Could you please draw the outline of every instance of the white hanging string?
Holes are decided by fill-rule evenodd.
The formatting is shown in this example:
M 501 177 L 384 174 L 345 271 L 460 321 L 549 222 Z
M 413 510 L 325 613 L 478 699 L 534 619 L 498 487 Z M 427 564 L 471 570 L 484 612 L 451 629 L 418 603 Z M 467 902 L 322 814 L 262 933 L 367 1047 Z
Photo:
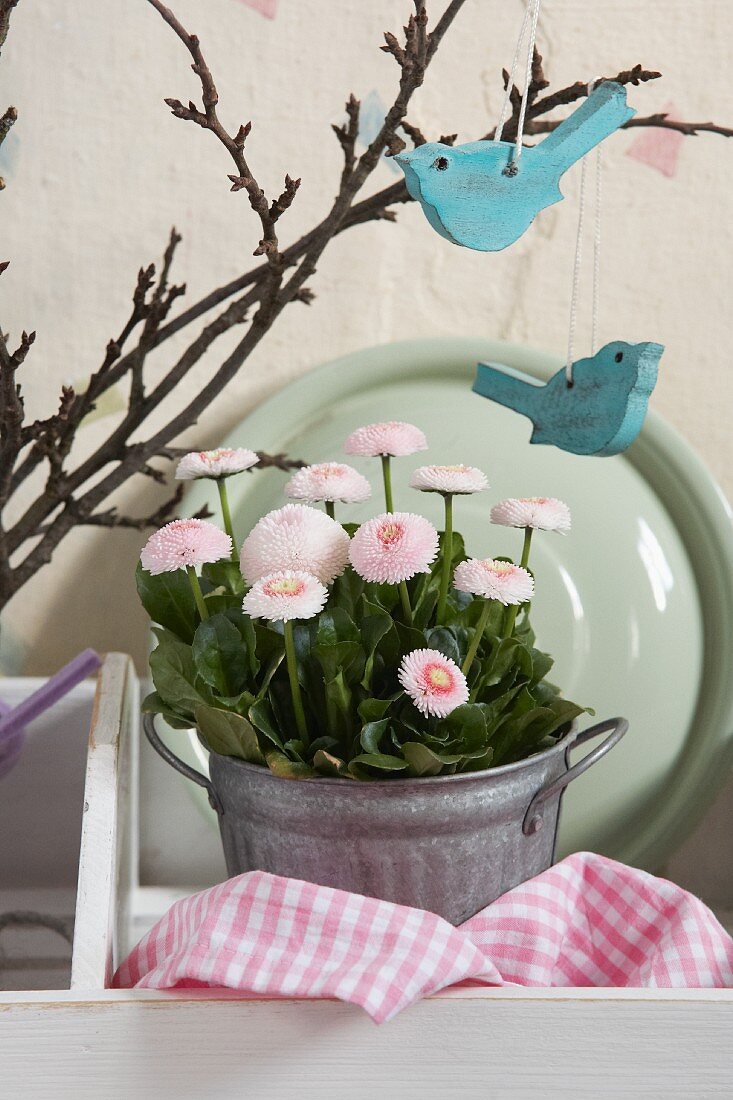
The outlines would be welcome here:
M 600 144 L 596 151 L 596 188 L 595 201 L 596 211 L 594 233 L 594 260 L 591 343 L 591 355 L 595 354 L 597 347 L 598 318 L 600 291 L 601 224 L 602 180 L 602 155 Z
M 526 63 L 524 87 L 522 95 L 513 162 L 518 162 L 522 152 L 522 142 L 527 105 L 532 73 L 532 67 L 538 20 L 541 0 L 534 0 Z
M 575 357 L 574 353 L 577 318 L 577 311 L 582 261 L 583 232 L 585 216 L 588 157 L 582 159 L 579 198 L 578 224 L 572 282 L 569 329 L 567 355 L 565 373 L 568 386 L 572 386 L 573 382 L 572 370 Z M 594 252 L 593 263 L 591 335 L 591 354 L 595 354 L 597 342 L 599 303 L 601 236 L 602 164 L 600 147 L 597 148 L 596 157 L 595 219 L 593 245 Z M 588 87 L 589 95 L 595 85 L 593 81 Z
M 502 108 L 493 141 L 497 142 L 501 141 L 503 131 L 509 112 L 512 90 L 514 86 L 516 70 L 522 43 L 529 23 L 531 8 L 531 0 L 527 5 L 517 41 L 507 84 L 505 90 Z
M 527 49 L 524 81 L 514 151 L 511 163 L 514 167 L 512 174 L 516 174 L 516 166 L 522 151 L 522 143 L 530 83 L 531 83 L 533 58 L 541 0 L 528 0 L 514 55 L 505 93 L 499 121 L 494 136 L 494 141 L 500 141 L 508 117 L 512 91 L 515 83 L 515 76 L 522 44 L 529 26 L 529 37 Z

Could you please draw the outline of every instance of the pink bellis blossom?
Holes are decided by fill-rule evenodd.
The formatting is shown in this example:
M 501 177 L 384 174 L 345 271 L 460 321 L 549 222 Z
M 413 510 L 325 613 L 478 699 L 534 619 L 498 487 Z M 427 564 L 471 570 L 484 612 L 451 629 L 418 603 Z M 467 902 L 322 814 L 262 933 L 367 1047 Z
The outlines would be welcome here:
M 304 467 L 294 473 L 285 487 L 285 494 L 292 498 L 312 502 L 322 501 L 348 503 L 358 503 L 367 500 L 371 495 L 371 487 L 368 480 L 350 465 L 339 463 L 321 463 Z
M 459 706 L 468 701 L 469 693 L 465 676 L 455 663 L 437 650 L 422 649 L 413 651 L 403 658 L 398 673 L 399 682 L 416 707 L 425 715 L 444 718 Z
M 220 479 L 247 470 L 258 463 L 259 458 L 255 451 L 245 448 L 220 448 L 215 450 L 191 452 L 182 457 L 177 466 L 175 477 L 179 480 L 190 480 L 202 478 Z
M 259 520 L 242 545 L 240 560 L 242 574 L 250 585 L 274 571 L 289 570 L 304 571 L 312 574 L 323 584 L 329 584 L 342 573 L 348 562 L 349 538 L 342 526 L 323 512 L 302 504 L 289 504 L 267 514 Z
M 213 524 L 199 519 L 181 519 L 170 522 L 150 536 L 141 553 L 140 558 L 142 566 L 153 575 L 215 562 L 230 556 L 233 545 L 230 537 Z
M 534 497 L 536 498 L 508 498 L 495 505 L 491 511 L 491 522 L 498 525 L 552 531 L 565 535 L 571 530 L 571 516 L 569 506 L 556 498 Z
M 488 487 L 488 482 L 484 473 L 477 468 L 461 464 L 459 465 L 433 465 L 420 467 L 414 471 L 410 483 L 411 487 L 425 492 L 433 492 L 445 495 L 459 495 L 470 494 L 482 491 Z
M 404 422 L 391 421 L 363 426 L 357 429 L 348 436 L 344 448 L 347 454 L 373 457 L 382 456 L 396 457 L 409 455 L 427 449 L 427 441 L 423 432 L 415 426 Z
M 468 559 L 457 566 L 454 576 L 454 586 L 460 591 L 497 601 L 505 605 L 519 605 L 532 599 L 534 592 L 534 582 L 530 573 L 524 568 L 505 561 L 489 559 Z
M 371 582 L 396 584 L 409 579 L 418 573 L 427 573 L 438 551 L 438 534 L 433 525 L 425 518 L 415 513 L 385 513 L 367 521 L 356 531 L 350 545 L 349 556 L 353 568 L 364 579 Z
M 325 605 L 328 594 L 326 587 L 312 574 L 302 571 L 289 570 L 270 573 L 257 581 L 243 599 L 243 610 L 253 618 L 264 618 L 270 621 L 285 621 L 310 619 L 319 613 Z

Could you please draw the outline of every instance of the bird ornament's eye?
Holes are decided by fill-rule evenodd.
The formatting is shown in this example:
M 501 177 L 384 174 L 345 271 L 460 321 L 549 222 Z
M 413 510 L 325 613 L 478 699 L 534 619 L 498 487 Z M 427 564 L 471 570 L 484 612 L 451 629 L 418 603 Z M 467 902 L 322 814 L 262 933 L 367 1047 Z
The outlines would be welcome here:
M 433 167 L 440 171 L 444 171 L 448 169 L 449 165 L 449 162 L 446 156 L 438 156 L 434 161 L 432 167 Z
M 616 353 L 615 358 L 615 362 L 620 364 L 623 360 L 623 352 L 620 351 Z

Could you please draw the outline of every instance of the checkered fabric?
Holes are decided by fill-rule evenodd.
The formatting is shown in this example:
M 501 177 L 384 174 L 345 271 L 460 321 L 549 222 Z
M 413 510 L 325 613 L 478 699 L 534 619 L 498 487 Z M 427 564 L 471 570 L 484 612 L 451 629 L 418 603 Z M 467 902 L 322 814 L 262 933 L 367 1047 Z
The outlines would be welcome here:
M 429 912 L 261 872 L 250 872 L 176 903 L 142 940 L 115 974 L 114 987 L 162 988 L 234 988 L 248 995 L 289 998 L 334 998 L 358 1004 L 377 1022 L 386 1021 L 418 999 L 459 982 L 521 986 L 733 987 L 733 941 L 702 902 L 671 883 L 597 855 L 580 852 L 511 891 L 458 928 Z

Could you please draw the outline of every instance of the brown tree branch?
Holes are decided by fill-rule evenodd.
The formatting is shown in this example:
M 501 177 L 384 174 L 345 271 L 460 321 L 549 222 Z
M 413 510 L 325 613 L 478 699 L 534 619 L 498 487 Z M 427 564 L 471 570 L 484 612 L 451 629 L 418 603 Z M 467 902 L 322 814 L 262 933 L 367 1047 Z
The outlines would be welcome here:
M 9 29 L 10 19 L 13 9 L 16 7 L 19 0 L 0 0 L 0 52 L 5 43 Z
M 251 127 L 250 123 L 240 127 L 235 135 L 229 134 L 220 121 L 217 111 L 219 97 L 213 77 L 203 54 L 198 37 L 188 32 L 169 8 L 159 0 L 148 0 L 187 48 L 193 61 L 192 68 L 200 80 L 202 92 L 203 112 L 190 102 L 187 108 L 178 100 L 168 98 L 166 102 L 176 117 L 192 121 L 213 133 L 229 153 L 237 169 L 237 175 L 229 177 L 233 184 L 232 190 L 246 189 L 250 205 L 259 218 L 263 236 L 254 254 L 265 256 L 275 279 L 280 279 L 281 262 L 275 224 L 278 215 L 275 216 L 244 155 L 245 142 Z
M 291 301 L 311 302 L 313 295 L 309 282 L 326 247 L 335 236 L 356 225 L 395 218 L 394 206 L 411 200 L 402 181 L 355 201 L 382 156 L 404 146 L 400 130 L 417 146 L 428 139 L 406 118 L 412 97 L 423 81 L 427 67 L 465 0 L 451 0 L 432 31 L 428 29 L 425 0 L 416 0 L 402 37 L 387 33 L 383 49 L 399 66 L 398 88 L 380 130 L 359 157 L 356 152 L 360 105 L 352 94 L 347 101 L 345 123 L 333 127 L 345 158 L 336 196 L 326 217 L 294 243 L 282 249 L 274 227 L 294 200 L 300 181 L 287 175 L 281 195 L 268 201 L 243 154 L 251 123 L 230 134 L 219 121 L 216 85 L 196 35 L 189 34 L 161 0 L 148 0 L 187 48 L 201 86 L 202 105 L 166 100 L 174 114 L 207 130 L 227 149 L 236 170 L 229 176 L 234 191 L 244 190 L 260 224 L 261 240 L 255 251 L 264 261 L 169 319 L 170 309 L 183 290 L 168 283 L 178 236 L 173 230 L 157 282 L 153 264 L 139 272 L 131 314 L 118 338 L 109 342 L 103 359 L 82 395 L 63 391 L 57 414 L 23 427 L 22 400 L 14 379 L 19 362 L 5 370 L 11 355 L 3 338 L 0 343 L 0 401 L 9 411 L 0 444 L 8 458 L 11 477 L 5 492 L 16 489 L 42 459 L 48 462 L 47 484 L 8 533 L 0 532 L 0 606 L 51 557 L 58 543 L 77 525 L 144 527 L 165 520 L 177 505 L 177 493 L 147 517 L 120 516 L 115 507 L 101 506 L 129 478 L 139 473 L 158 480 L 163 476 L 151 460 L 179 453 L 171 442 L 194 423 L 234 377 Z M 65 469 L 79 426 L 100 395 L 122 379 L 129 381 L 128 405 L 118 424 L 100 446 L 73 469 Z M 219 337 L 241 323 L 247 330 L 198 392 L 148 439 L 140 439 L 138 432 L 151 413 L 161 409 Z M 578 82 L 544 95 L 549 86 L 539 52 L 534 53 L 526 127 L 528 135 L 548 132 L 560 123 L 553 113 L 588 94 L 588 84 Z M 152 389 L 146 387 L 143 375 L 146 357 L 166 340 L 226 302 L 227 306 L 206 324 Z M 709 132 L 731 135 L 732 131 L 712 123 L 681 123 L 659 114 L 634 119 L 629 125 L 670 127 L 686 134 Z M 660 76 L 638 65 L 610 79 L 636 85 Z M 521 96 L 512 88 L 513 114 L 504 133 L 508 140 L 515 136 Z M 261 464 L 290 469 L 299 464 L 283 455 L 261 455 Z M 25 555 L 11 570 L 10 553 Z M 438 139 L 451 145 L 453 135 Z M 137 342 L 125 351 L 135 332 Z
M 17 6 L 18 0 L 0 0 L 0 52 L 4 45 L 9 29 L 10 19 L 13 9 Z M 17 120 L 18 114 L 15 107 L 9 106 L 0 118 L 0 146 L 2 145 L 11 128 Z M 4 180 L 0 175 L 0 190 L 4 189 L 6 185 Z

